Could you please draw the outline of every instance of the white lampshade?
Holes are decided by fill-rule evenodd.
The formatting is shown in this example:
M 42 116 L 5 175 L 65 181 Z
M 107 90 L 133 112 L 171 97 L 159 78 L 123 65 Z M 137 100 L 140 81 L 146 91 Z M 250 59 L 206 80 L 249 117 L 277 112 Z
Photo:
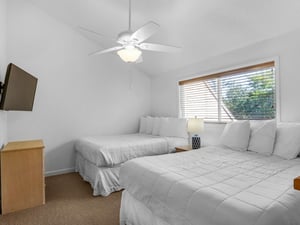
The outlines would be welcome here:
M 138 60 L 142 53 L 139 49 L 133 46 L 128 46 L 123 49 L 118 51 L 117 53 L 121 59 L 125 62 L 134 62 Z
M 189 119 L 188 122 L 188 132 L 191 133 L 197 133 L 201 132 L 204 128 L 204 120 L 200 118 L 192 118 L 194 119 Z

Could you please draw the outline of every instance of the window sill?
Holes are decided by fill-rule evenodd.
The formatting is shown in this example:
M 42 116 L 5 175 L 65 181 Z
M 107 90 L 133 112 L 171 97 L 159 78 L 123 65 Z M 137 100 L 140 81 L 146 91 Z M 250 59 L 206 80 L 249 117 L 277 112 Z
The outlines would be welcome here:
M 230 122 L 222 122 L 214 121 L 216 122 L 212 121 L 204 121 L 205 124 L 226 124 Z

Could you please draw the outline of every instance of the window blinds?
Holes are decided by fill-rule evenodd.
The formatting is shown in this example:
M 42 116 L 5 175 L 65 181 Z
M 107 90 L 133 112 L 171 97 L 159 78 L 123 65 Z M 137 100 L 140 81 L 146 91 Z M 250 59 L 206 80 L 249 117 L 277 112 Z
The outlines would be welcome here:
M 196 116 L 204 119 L 207 121 L 220 121 L 241 120 L 246 119 L 253 120 L 270 119 L 275 118 L 276 112 L 275 70 L 274 61 L 261 64 L 255 65 L 238 69 L 196 78 L 179 82 L 180 102 L 180 113 L 183 118 L 192 118 Z

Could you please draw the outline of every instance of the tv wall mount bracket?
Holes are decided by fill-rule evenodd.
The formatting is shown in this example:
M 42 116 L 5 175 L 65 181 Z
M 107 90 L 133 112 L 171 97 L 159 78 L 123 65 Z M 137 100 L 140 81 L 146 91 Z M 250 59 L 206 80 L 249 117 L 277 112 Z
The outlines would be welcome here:
M 0 82 L 0 93 L 1 95 L 4 87 L 4 83 L 2 82 Z

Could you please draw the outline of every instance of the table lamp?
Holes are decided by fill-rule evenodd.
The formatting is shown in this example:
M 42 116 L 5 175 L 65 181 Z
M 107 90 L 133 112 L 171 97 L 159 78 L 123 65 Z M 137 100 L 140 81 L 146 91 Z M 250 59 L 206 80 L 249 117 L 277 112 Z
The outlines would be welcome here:
M 192 149 L 197 149 L 201 147 L 201 139 L 199 135 L 198 135 L 202 130 L 203 132 L 204 127 L 204 123 L 203 119 L 202 119 L 195 117 L 196 118 L 189 119 L 188 122 L 188 132 L 191 134 L 193 134 L 192 139 Z

